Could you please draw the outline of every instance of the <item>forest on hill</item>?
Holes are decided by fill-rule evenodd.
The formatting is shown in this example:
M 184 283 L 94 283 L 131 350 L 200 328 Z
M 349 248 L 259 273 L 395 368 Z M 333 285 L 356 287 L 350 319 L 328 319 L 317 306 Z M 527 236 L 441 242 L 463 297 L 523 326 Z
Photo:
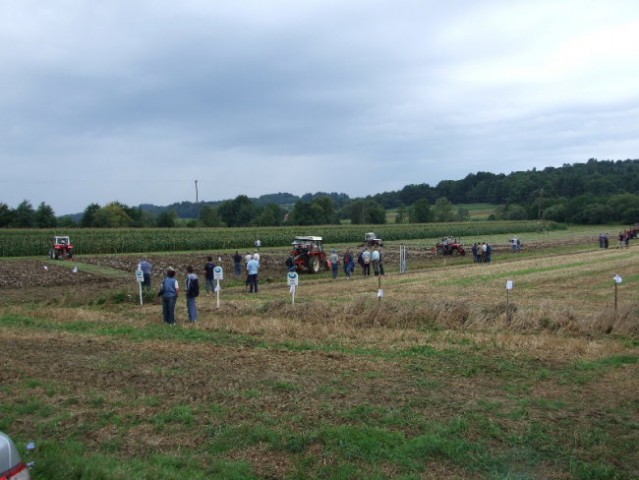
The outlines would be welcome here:
M 44 202 L 35 208 L 26 200 L 14 209 L 0 202 L 0 227 L 23 228 L 80 227 L 125 227 L 226 226 L 230 227 L 334 224 L 348 222 L 355 224 L 385 224 L 390 210 L 395 212 L 394 221 L 398 223 L 420 223 L 470 220 L 469 212 L 464 206 L 469 204 L 484 203 L 495 205 L 493 220 L 544 220 L 576 224 L 639 223 L 639 160 L 590 160 L 586 162 L 503 174 L 484 172 L 471 173 L 461 180 L 444 180 L 433 186 L 426 183 L 408 185 L 397 191 L 385 192 L 361 198 L 350 198 L 346 193 L 324 192 L 308 193 L 300 197 L 284 192 L 265 195 L 253 199 L 241 194 L 235 198 L 216 202 L 181 202 L 166 206 L 143 204 L 137 207 L 131 207 L 115 201 L 106 205 L 90 204 L 82 213 L 60 217 Z

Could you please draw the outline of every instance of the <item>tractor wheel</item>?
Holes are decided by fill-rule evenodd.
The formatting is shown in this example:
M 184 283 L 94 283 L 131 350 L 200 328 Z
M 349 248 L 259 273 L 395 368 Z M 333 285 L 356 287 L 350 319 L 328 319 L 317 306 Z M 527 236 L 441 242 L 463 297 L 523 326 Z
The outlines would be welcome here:
M 320 271 L 321 263 L 319 257 L 315 256 L 312 256 L 309 260 L 309 271 L 312 273 L 317 273 Z

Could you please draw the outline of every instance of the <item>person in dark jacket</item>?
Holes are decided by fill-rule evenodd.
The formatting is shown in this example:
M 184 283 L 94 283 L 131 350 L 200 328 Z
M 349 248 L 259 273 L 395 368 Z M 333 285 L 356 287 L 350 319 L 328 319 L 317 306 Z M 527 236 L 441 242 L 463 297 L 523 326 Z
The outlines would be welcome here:
M 190 264 L 187 268 L 186 287 L 187 309 L 188 317 L 190 322 L 194 323 L 198 321 L 198 314 L 196 298 L 199 296 L 199 280 L 193 268 Z
M 212 256 L 207 256 L 207 262 L 204 267 L 205 279 L 205 287 L 207 295 L 211 295 L 214 290 L 214 283 L 213 285 L 215 264 L 214 265 Z

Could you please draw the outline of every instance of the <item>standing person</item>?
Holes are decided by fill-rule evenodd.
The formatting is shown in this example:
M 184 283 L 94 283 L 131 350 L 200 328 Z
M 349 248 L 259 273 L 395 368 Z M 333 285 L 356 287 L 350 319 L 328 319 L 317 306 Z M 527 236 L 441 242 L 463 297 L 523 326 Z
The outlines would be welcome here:
M 152 264 L 146 259 L 142 259 L 139 263 L 140 268 L 143 273 L 143 280 L 142 284 L 147 290 L 152 288 L 151 287 Z
M 364 276 L 369 276 L 370 274 L 370 269 L 371 253 L 368 249 L 368 247 L 365 247 L 365 248 L 361 255 L 363 272 L 362 272 Z
M 383 276 L 384 275 L 385 275 L 384 269 L 383 258 L 383 252 L 380 246 L 379 251 L 379 274 Z
M 474 262 L 476 263 L 480 263 L 481 259 L 480 250 L 480 248 L 476 242 L 472 246 L 471 250 Z
M 260 239 L 256 239 L 255 242 L 255 246 L 258 251 L 259 251 L 259 248 L 260 250 L 262 244 Z
M 332 277 L 334 279 L 336 279 L 338 275 L 339 267 L 339 257 L 336 249 L 333 249 L 331 254 L 329 257 L 330 263 L 331 261 Z
M 207 262 L 204 267 L 205 281 L 205 288 L 207 295 L 211 295 L 214 290 L 214 286 L 213 284 L 215 264 L 214 265 L 212 256 L 207 256 Z
M 371 260 L 373 267 L 374 274 L 375 276 L 379 276 L 380 272 L 380 254 L 379 250 L 377 246 L 375 246 L 371 254 Z
M 247 253 L 244 257 L 244 269 L 247 270 L 248 268 L 248 263 L 252 260 L 253 256 L 251 253 Z M 247 276 L 245 280 L 245 284 L 247 291 L 249 287 L 249 282 L 248 273 Z
M 188 317 L 190 322 L 194 323 L 198 321 L 198 313 L 196 299 L 199 295 L 199 280 L 193 268 L 190 264 L 187 268 L 186 287 L 187 309 Z
M 296 271 L 295 260 L 295 256 L 292 254 L 294 253 L 290 253 L 285 261 L 285 265 L 286 265 L 288 271 Z
M 175 277 L 175 271 L 171 266 L 167 270 L 166 275 L 162 282 L 159 295 L 162 297 L 163 317 L 165 323 L 171 325 L 175 325 L 176 322 L 175 317 L 175 308 L 177 299 L 179 292 L 179 285 L 177 280 Z
M 242 272 L 242 256 L 237 249 L 233 257 L 234 265 L 234 272 L 236 277 L 240 277 Z
M 353 256 L 349 249 L 347 249 L 343 256 L 343 268 L 347 279 L 351 278 L 354 266 L 354 261 Z
M 249 286 L 249 293 L 258 293 L 258 276 L 260 265 L 258 259 L 253 258 L 247 262 L 247 282 Z
M 486 257 L 486 263 L 490 263 L 491 261 L 492 252 L 492 248 L 491 244 L 487 242 L 485 245 L 486 245 L 486 251 L 485 249 Z

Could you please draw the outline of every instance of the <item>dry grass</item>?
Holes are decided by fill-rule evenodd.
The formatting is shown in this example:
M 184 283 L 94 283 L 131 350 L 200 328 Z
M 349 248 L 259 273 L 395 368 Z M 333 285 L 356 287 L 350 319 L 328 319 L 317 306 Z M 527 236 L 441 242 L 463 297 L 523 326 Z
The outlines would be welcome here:
M 157 298 L 140 307 L 132 289 L 123 301 L 87 306 L 50 301 L 4 305 L 0 310 L 4 320 L 1 343 L 4 353 L 0 399 L 13 431 L 26 438 L 37 434 L 63 444 L 69 438 L 80 439 L 90 453 L 100 452 L 118 459 L 148 459 L 147 470 L 156 473 L 153 455 L 184 458 L 193 454 L 200 466 L 225 460 L 247 462 L 256 478 L 309 478 L 324 466 L 355 465 L 384 479 L 407 474 L 409 463 L 428 462 L 413 478 L 515 478 L 520 471 L 522 478 L 597 478 L 575 473 L 575 458 L 587 466 L 615 465 L 624 479 L 639 461 L 626 447 L 637 440 L 637 343 L 639 324 L 637 289 L 639 257 L 633 248 L 562 255 L 523 256 L 515 261 L 479 265 L 459 262 L 445 262 L 402 275 L 392 271 L 380 280 L 375 277 L 332 280 L 326 277 L 302 276 L 294 304 L 286 282 L 263 282 L 259 295 L 249 295 L 242 286 L 223 287 L 219 309 L 215 297 L 199 297 L 200 320 L 197 325 L 187 325 L 184 299 L 178 302 L 178 328 L 164 327 Z M 434 426 L 446 430 L 445 441 L 458 445 L 481 445 L 501 468 L 501 477 L 473 460 L 437 454 L 426 460 L 406 454 L 406 460 L 352 459 L 331 448 L 327 432 L 340 432 L 339 444 L 351 448 L 351 432 L 378 433 L 407 442 L 429 434 Z M 614 312 L 614 274 L 621 274 L 625 281 L 617 287 L 618 305 Z M 300 441 L 300 445 L 283 448 L 278 437 Z M 215 450 L 227 435 L 234 435 L 227 450 Z M 516 283 L 507 299 L 505 285 L 510 278 Z M 266 437 L 247 442 L 254 432 L 265 432 Z M 533 454 L 535 460 L 519 458 L 520 453 Z M 65 451 L 54 459 L 59 464 L 66 455 Z M 312 458 L 308 472 L 300 467 Z

